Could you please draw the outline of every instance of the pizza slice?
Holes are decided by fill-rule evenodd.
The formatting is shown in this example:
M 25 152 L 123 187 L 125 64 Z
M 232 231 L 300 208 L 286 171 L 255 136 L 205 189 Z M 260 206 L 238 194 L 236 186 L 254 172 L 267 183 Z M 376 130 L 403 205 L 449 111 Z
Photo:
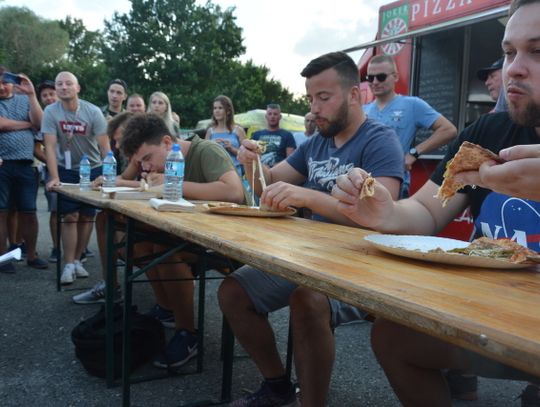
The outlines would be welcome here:
M 374 195 L 375 191 L 375 184 L 376 180 L 369 174 L 365 180 L 360 191 L 359 199 L 361 200 L 366 197 L 370 197 Z
M 266 152 L 267 142 L 262 140 L 255 140 L 257 141 L 253 141 L 257 144 L 255 151 L 258 154 L 263 154 Z
M 446 206 L 448 200 L 454 196 L 459 189 L 463 188 L 465 184 L 456 181 L 454 177 L 457 173 L 467 171 L 477 171 L 483 163 L 490 160 L 500 163 L 506 162 L 493 152 L 478 145 L 465 141 L 460 147 L 457 153 L 447 164 L 442 185 L 439 188 L 436 197 L 442 201 L 442 205 Z
M 539 254 L 516 242 L 508 239 L 493 239 L 484 237 L 473 240 L 470 245 L 464 248 L 458 248 L 450 250 L 447 252 L 458 253 L 473 256 L 478 256 L 485 257 L 506 259 L 513 263 L 535 262 L 539 262 Z

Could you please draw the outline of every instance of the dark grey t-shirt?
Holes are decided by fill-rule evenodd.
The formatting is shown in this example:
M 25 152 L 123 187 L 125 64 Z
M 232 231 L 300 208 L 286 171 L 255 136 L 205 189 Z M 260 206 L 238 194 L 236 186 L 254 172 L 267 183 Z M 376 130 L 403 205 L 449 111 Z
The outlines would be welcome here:
M 404 163 L 401 145 L 394 130 L 380 123 L 367 119 L 360 127 L 352 138 L 340 148 L 336 148 L 333 138 L 324 138 L 318 133 L 311 137 L 297 148 L 293 154 L 287 158 L 287 162 L 296 170 L 306 177 L 304 187 L 324 192 L 330 193 L 339 175 L 345 174 L 354 167 L 359 167 L 370 173 L 374 177 L 394 177 L 402 180 Z

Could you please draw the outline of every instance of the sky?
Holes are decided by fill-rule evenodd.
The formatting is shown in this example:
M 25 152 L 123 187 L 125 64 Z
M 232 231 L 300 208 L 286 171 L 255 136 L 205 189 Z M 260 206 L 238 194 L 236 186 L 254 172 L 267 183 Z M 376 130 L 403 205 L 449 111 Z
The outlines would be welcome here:
M 243 36 L 246 53 L 241 59 L 245 60 L 251 59 L 255 64 L 267 66 L 270 70 L 270 76 L 279 81 L 292 92 L 298 95 L 305 94 L 304 80 L 299 73 L 310 60 L 326 52 L 341 50 L 373 40 L 376 33 L 378 21 L 378 8 L 392 0 L 336 0 L 332 2 L 325 0 L 211 0 L 223 8 L 236 7 L 234 14 L 237 18 L 236 23 L 243 28 Z M 42 0 L 0 0 L 0 6 L 10 6 L 27 7 L 39 16 L 48 19 L 62 19 L 69 15 L 82 19 L 86 27 L 91 30 L 103 29 L 103 20 L 110 20 L 115 10 L 121 14 L 129 12 L 132 4 L 127 0 L 64 0 L 60 1 Z M 362 50 L 349 54 L 356 62 L 362 54 Z M 207 0 L 196 0 L 203 6 Z

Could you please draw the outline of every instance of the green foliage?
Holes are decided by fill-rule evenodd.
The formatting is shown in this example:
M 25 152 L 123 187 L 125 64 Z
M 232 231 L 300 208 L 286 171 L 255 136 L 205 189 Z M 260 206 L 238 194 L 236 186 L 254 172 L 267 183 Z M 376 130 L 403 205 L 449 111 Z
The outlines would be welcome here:
M 202 6 L 197 5 L 194 0 L 132 0 L 132 8 L 128 15 L 115 13 L 111 21 L 106 22 L 103 54 L 107 66 L 111 68 L 111 77 L 120 77 L 127 81 L 131 91 L 148 96 L 153 92 L 159 90 L 169 95 L 173 109 L 182 115 L 182 126 L 194 125 L 199 119 L 210 117 L 213 98 L 221 93 L 232 97 L 237 112 L 266 106 L 269 101 L 279 101 L 285 108 L 289 107 L 299 110 L 300 115 L 306 112 L 305 104 L 294 102 L 292 94 L 282 87 L 279 82 L 268 79 L 269 70 L 265 67 L 256 66 L 250 61 L 244 65 L 236 60 L 246 51 L 242 43 L 242 29 L 237 26 L 233 8 L 224 9 L 209 2 Z
M 2 40 L 0 44 L 0 54 L 2 58 L 2 62 L 15 72 L 23 72 L 30 75 L 44 65 L 57 60 L 64 54 L 68 43 L 68 34 L 60 28 L 58 22 L 42 19 L 27 8 L 11 7 L 1 7 L 0 12 L 0 36 Z

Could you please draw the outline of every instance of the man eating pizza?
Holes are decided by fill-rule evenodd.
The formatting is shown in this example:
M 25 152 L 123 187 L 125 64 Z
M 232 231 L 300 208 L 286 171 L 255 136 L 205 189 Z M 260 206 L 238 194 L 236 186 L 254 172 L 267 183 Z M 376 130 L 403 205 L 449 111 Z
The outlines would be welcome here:
M 503 76 L 504 90 L 510 111 L 483 116 L 462 132 L 432 176 L 415 195 L 408 199 L 394 202 L 385 187 L 379 183 L 375 184 L 374 196 L 358 200 L 360 190 L 367 176 L 366 170 L 357 168 L 338 178 L 332 195 L 341 201 L 338 210 L 359 224 L 386 233 L 431 235 L 440 231 L 459 213 L 470 204 L 475 223 L 475 235 L 499 239 L 511 239 L 538 252 L 540 228 L 540 203 L 538 174 L 540 151 L 540 79 L 540 0 L 514 0 L 510 8 L 510 18 L 506 26 L 502 47 L 504 55 Z M 450 407 L 451 397 L 441 369 L 448 368 L 489 377 L 540 382 L 538 378 L 438 339 L 384 319 L 378 319 L 372 329 L 372 347 L 401 403 L 406 406 L 431 406 Z M 468 141 L 493 151 L 508 162 L 502 163 L 487 159 L 477 170 L 455 174 L 454 180 L 467 185 L 450 198 L 444 208 L 434 196 L 443 181 L 443 174 L 449 160 L 453 158 L 462 143 Z M 540 402 L 538 387 L 529 384 L 522 395 L 522 406 L 539 406 Z

